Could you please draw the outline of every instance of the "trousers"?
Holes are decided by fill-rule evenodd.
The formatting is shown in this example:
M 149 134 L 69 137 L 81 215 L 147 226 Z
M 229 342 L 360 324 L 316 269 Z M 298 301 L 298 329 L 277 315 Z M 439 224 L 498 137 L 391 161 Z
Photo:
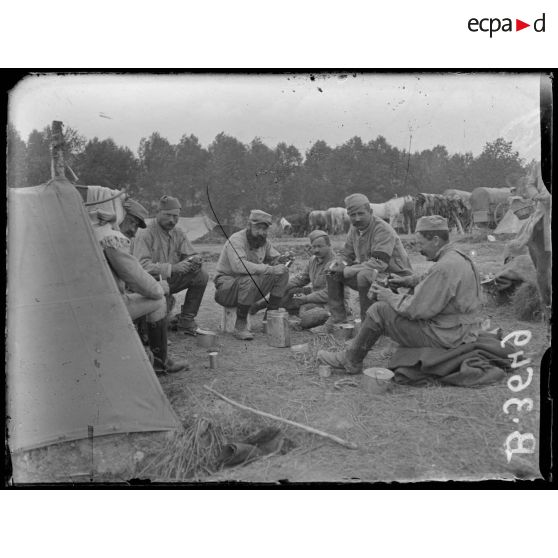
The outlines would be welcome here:
M 235 307 L 241 305 L 245 305 L 250 306 L 267 294 L 277 297 L 283 297 L 287 286 L 289 275 L 287 271 L 280 275 L 264 274 L 248 276 L 248 275 L 237 276 L 221 275 L 215 279 L 215 301 L 219 304 L 225 307 Z
M 202 268 L 195 272 L 177 273 L 172 273 L 168 281 L 170 294 L 167 300 L 167 305 L 170 309 L 169 299 L 170 295 L 181 292 L 183 290 L 187 289 L 185 299 L 181 309 L 181 316 L 188 320 L 193 320 L 198 313 L 207 285 L 209 277 L 208 273 Z

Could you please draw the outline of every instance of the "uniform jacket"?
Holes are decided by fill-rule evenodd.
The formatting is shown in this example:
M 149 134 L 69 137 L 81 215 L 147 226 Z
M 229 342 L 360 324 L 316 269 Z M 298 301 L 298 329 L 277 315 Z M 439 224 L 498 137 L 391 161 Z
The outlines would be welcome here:
M 172 265 L 177 263 L 190 256 L 196 253 L 182 229 L 176 227 L 168 233 L 161 228 L 155 220 L 148 224 L 146 229 L 138 230 L 133 243 L 133 255 L 138 259 L 145 270 L 152 275 L 161 275 L 162 279 L 168 279 L 171 275 Z
M 293 276 L 289 280 L 288 287 L 302 287 L 311 283 L 312 288 L 312 292 L 306 296 L 305 303 L 327 304 L 328 300 L 326 273 L 327 268 L 334 258 L 333 252 L 330 255 L 320 262 L 316 256 L 311 257 L 303 271 Z
M 435 263 L 416 286 L 413 295 L 393 295 L 389 302 L 396 312 L 404 317 L 414 321 L 423 321 L 426 334 L 441 342 L 445 346 L 449 348 L 457 345 L 476 341 L 480 328 L 481 289 L 479 273 L 470 258 L 450 244 L 446 244 L 439 252 Z
M 272 246 L 268 239 L 264 246 L 254 249 L 249 246 L 247 236 L 247 230 L 244 229 L 231 235 L 225 244 L 222 250 L 216 267 L 217 275 L 215 279 L 220 275 L 224 275 L 235 276 L 251 274 L 257 275 L 269 272 L 271 262 L 281 254 Z
M 363 268 L 372 269 L 382 272 L 400 275 L 410 275 L 412 271 L 411 263 L 404 247 L 398 235 L 390 225 L 381 219 L 372 216 L 371 224 L 362 232 L 351 225 L 344 247 L 341 252 L 344 259 L 349 265 L 360 264 Z

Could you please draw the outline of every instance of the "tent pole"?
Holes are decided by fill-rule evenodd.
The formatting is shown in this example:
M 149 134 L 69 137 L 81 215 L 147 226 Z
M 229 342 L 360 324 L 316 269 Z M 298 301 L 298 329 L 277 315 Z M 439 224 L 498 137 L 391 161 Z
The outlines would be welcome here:
M 51 178 L 53 179 L 65 177 L 64 148 L 64 138 L 62 128 L 64 124 L 60 121 L 53 121 L 51 129 Z

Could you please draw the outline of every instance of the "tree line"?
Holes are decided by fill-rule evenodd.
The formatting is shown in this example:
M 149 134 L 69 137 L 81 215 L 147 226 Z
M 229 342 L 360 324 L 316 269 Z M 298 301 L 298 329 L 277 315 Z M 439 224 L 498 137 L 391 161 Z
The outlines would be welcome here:
M 506 187 L 506 177 L 523 173 L 527 166 L 511 143 L 500 138 L 487 142 L 477 158 L 470 153 L 450 155 L 443 145 L 421 151 L 409 152 L 390 145 L 382 135 L 366 143 L 356 136 L 339 146 L 332 147 L 322 140 L 316 141 L 303 155 L 295 146 L 282 142 L 272 149 L 257 138 L 246 144 L 225 133 L 219 133 L 206 149 L 194 134 L 184 134 L 176 145 L 156 132 L 140 140 L 137 155 L 127 147 L 117 145 L 112 139 L 86 139 L 77 130 L 67 127 L 65 131 L 67 162 L 79 179 L 78 184 L 97 185 L 126 190 L 153 213 L 158 199 L 165 193 L 181 199 L 184 216 L 194 215 L 202 211 L 224 223 L 240 224 L 249 209 L 259 207 L 276 215 L 297 213 L 306 209 L 321 209 L 343 205 L 343 198 L 353 192 L 363 192 L 376 204 L 397 196 L 422 193 L 440 193 L 449 188 L 471 191 L 477 187 Z M 24 187 L 42 184 L 50 179 L 50 127 L 40 131 L 33 129 L 26 142 L 13 126 L 8 125 L 8 187 Z

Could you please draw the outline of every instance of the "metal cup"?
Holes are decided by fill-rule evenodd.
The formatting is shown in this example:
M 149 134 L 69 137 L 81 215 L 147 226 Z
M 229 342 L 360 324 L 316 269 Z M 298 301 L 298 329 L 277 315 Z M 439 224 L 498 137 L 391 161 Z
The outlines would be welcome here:
M 216 369 L 217 367 L 217 358 L 218 352 L 210 352 L 209 355 L 209 365 L 210 369 Z

